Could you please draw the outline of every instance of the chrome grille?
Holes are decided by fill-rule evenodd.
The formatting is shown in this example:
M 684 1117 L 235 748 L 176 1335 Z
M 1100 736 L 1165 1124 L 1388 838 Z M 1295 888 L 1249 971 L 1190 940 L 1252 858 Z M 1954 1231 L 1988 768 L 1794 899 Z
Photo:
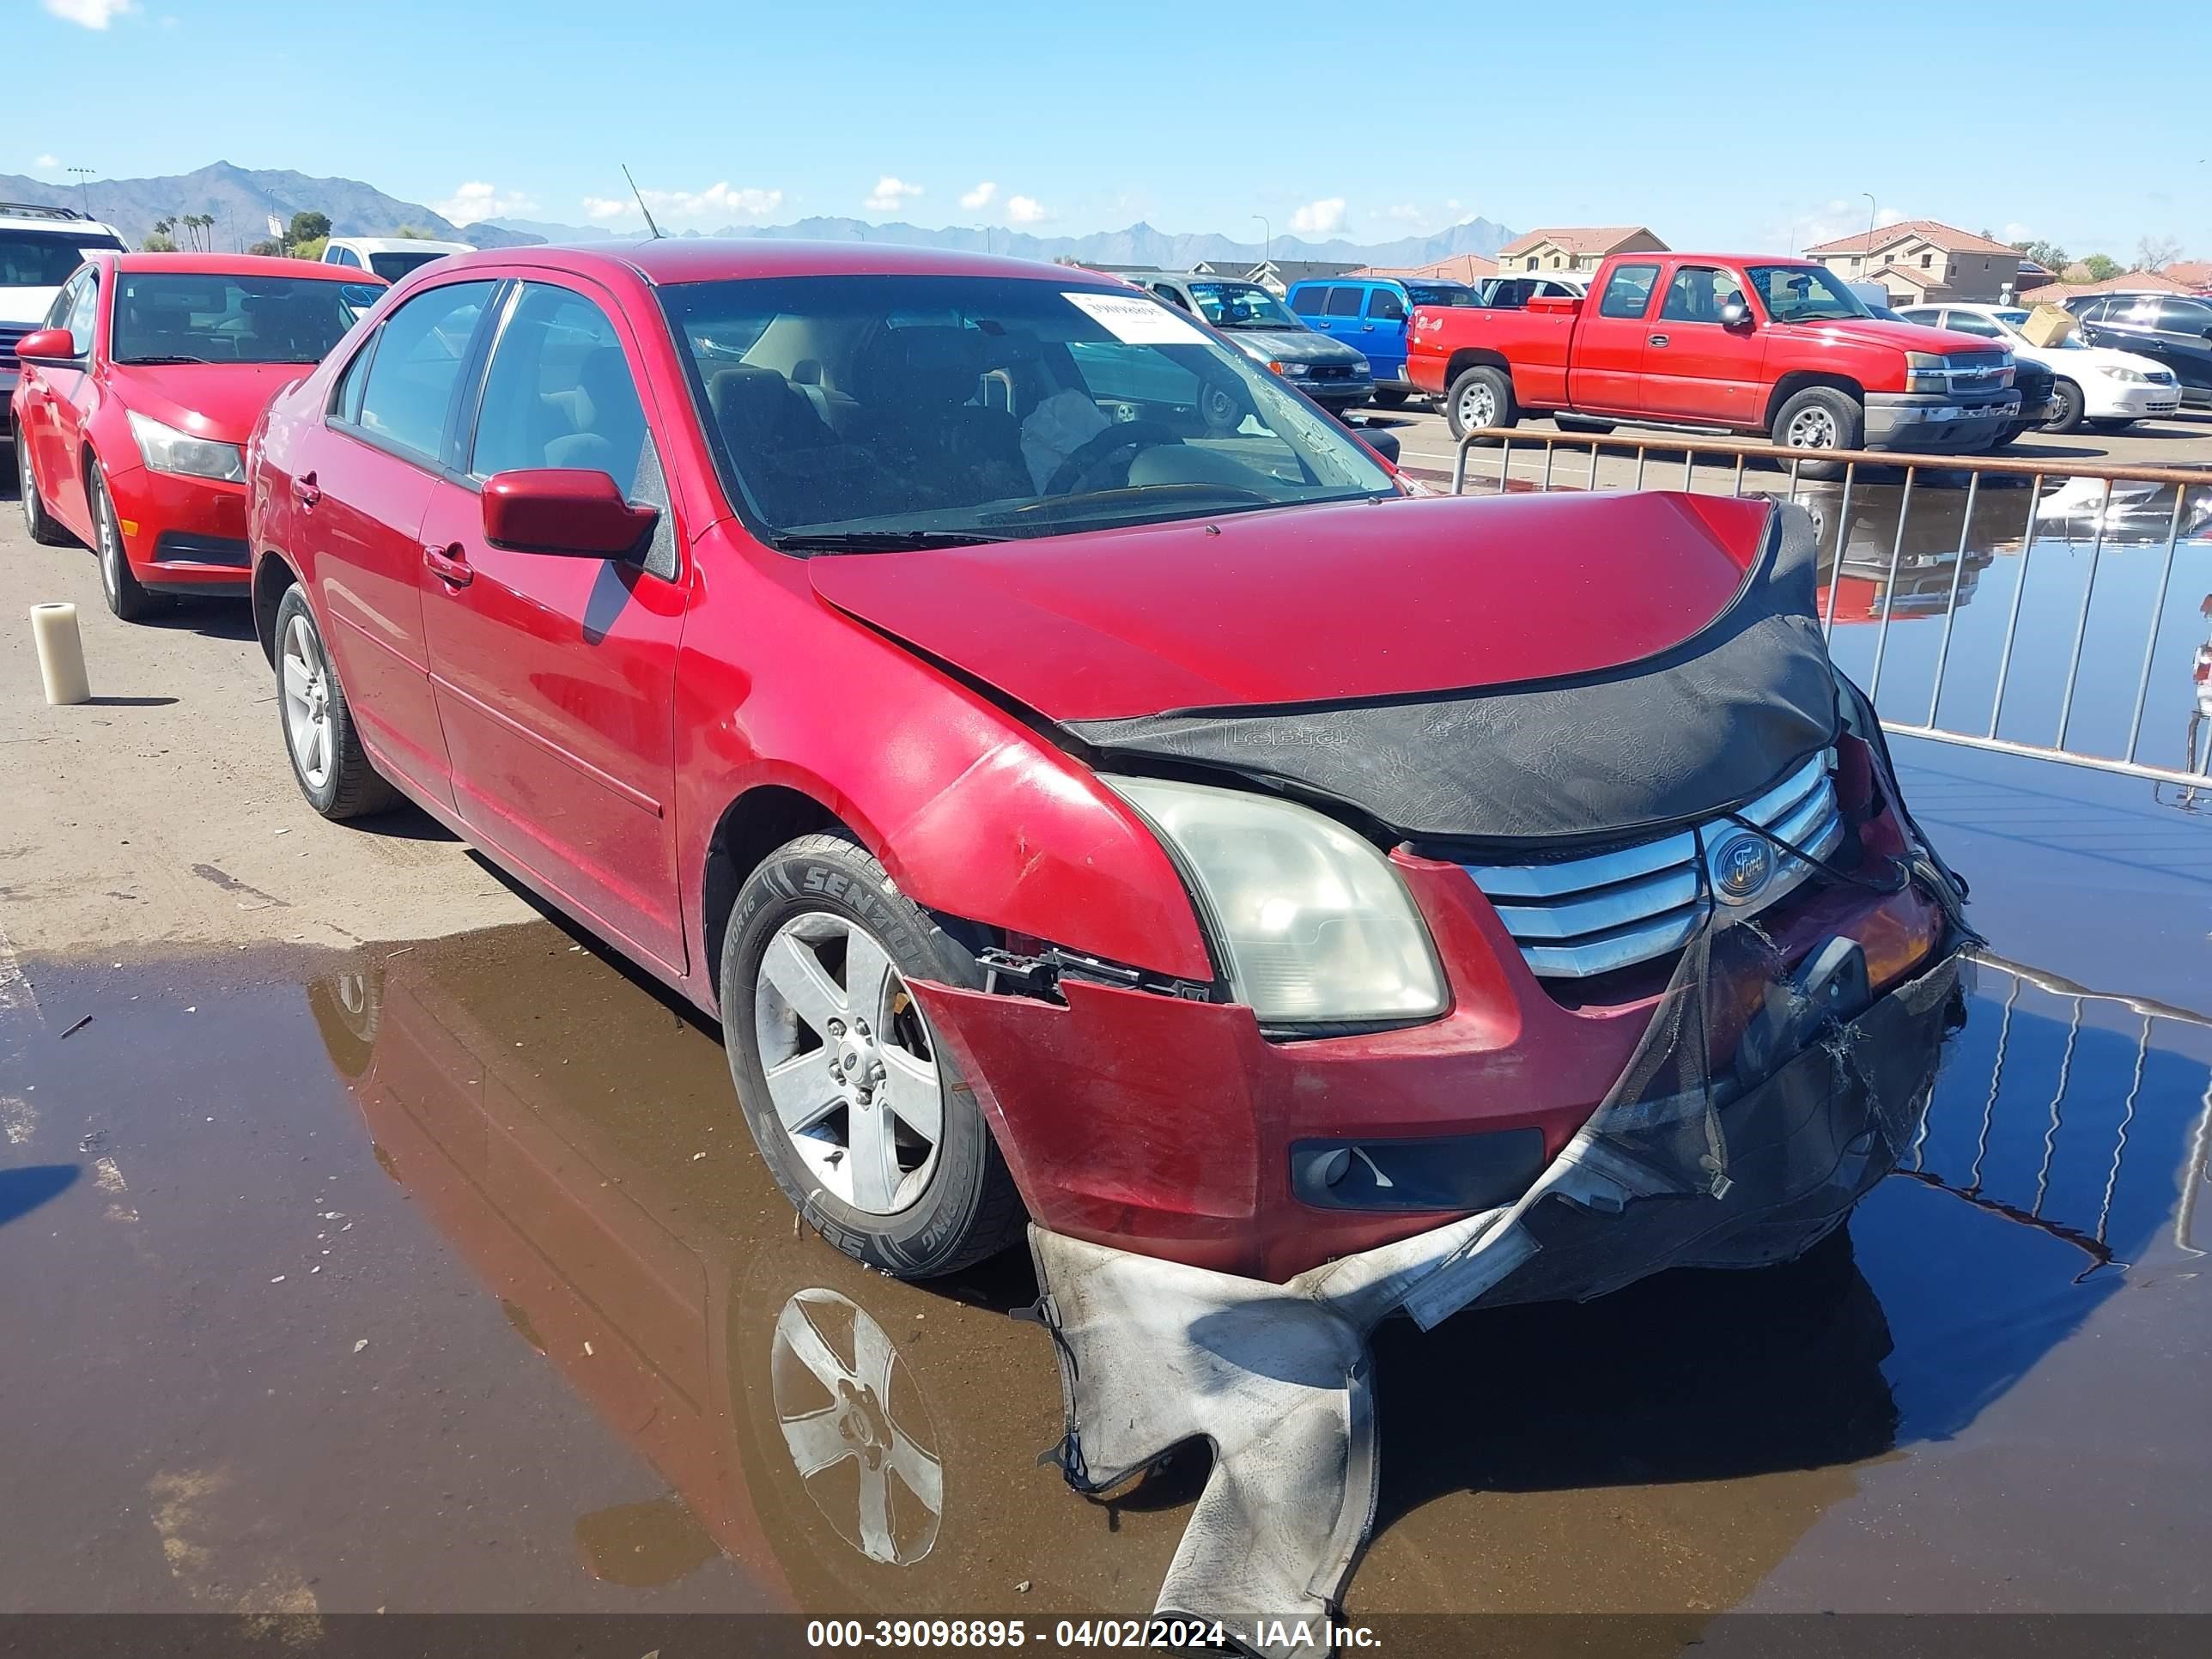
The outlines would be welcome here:
M 1492 903 L 1534 973 L 1541 977 L 1583 978 L 1652 959 L 1679 948 L 1694 934 L 1702 916 L 1700 887 L 1721 890 L 1709 862 L 1732 835 L 1749 835 L 1729 817 L 1717 817 L 1692 830 L 1588 857 L 1553 862 L 1464 866 Z M 1784 782 L 1741 809 L 1741 817 L 1817 858 L 1832 850 L 1844 836 L 1830 770 L 1832 750 L 1808 760 Z M 1772 872 L 1747 900 L 1723 907 L 1742 915 L 1756 914 L 1790 891 L 1812 872 L 1810 866 L 1768 843 Z M 1709 867 L 1702 879 L 1699 869 L 1701 838 Z

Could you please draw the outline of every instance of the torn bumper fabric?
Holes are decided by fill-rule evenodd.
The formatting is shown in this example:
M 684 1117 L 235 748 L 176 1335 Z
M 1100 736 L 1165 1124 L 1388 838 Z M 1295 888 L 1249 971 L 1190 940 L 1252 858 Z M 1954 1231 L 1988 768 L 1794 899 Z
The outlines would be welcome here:
M 1374 1513 L 1379 1477 L 1366 1335 L 1383 1316 L 1403 1310 L 1425 1329 L 1463 1308 L 1596 1297 L 1669 1266 L 1749 1267 L 1794 1258 L 1834 1229 L 1917 1135 L 1947 1039 L 1963 1020 L 1962 965 L 1954 943 L 1913 979 L 1847 1015 L 1808 1006 L 1771 1072 L 1750 1079 L 1712 1062 L 1709 1008 L 1741 1005 L 1738 992 L 1770 984 L 1772 966 L 1754 929 L 1703 933 L 1687 951 L 1633 1060 L 1589 1122 L 1517 1202 L 1313 1269 L 1283 1285 L 1208 1272 L 1030 1229 L 1042 1319 L 1056 1337 L 1067 1416 L 1061 1464 L 1078 1491 L 1104 1492 L 1194 1437 L 1211 1443 L 1215 1464 L 1156 1602 L 1159 1613 L 1226 1620 L 1232 1629 L 1328 1617 L 1339 1600 Z

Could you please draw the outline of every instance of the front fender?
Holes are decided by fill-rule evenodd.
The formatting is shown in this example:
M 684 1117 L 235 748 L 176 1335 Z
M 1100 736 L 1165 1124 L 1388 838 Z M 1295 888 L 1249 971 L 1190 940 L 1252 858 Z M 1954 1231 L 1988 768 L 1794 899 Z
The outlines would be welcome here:
M 677 674 L 678 854 L 693 895 L 702 895 L 714 831 L 732 802 L 764 785 L 793 789 L 821 804 L 858 836 L 904 892 L 926 907 L 1176 977 L 1210 981 L 1214 971 L 1190 900 L 1170 858 L 1147 828 L 1079 761 L 1026 726 L 1018 716 L 816 597 L 799 561 L 711 536 L 696 550 L 697 582 Z M 688 925 L 703 960 L 705 919 L 695 897 Z

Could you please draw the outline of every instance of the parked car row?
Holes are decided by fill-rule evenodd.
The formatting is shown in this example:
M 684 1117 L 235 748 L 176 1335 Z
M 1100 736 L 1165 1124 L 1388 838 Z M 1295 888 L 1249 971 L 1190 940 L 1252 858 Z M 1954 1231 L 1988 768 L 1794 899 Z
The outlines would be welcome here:
M 1958 896 L 1911 824 L 1865 701 L 1831 671 L 1814 618 L 1815 538 L 1796 507 L 1668 494 L 1430 500 L 1239 336 L 1272 316 L 1239 294 L 1157 293 L 1070 269 L 889 246 L 684 240 L 459 254 L 384 284 L 349 267 L 100 252 L 64 283 L 13 402 L 29 520 L 94 540 L 125 615 L 158 580 L 244 582 L 276 687 L 276 732 L 310 806 L 343 820 L 410 800 L 724 1025 L 736 1094 L 768 1168 L 837 1248 L 901 1277 L 944 1273 L 1013 1241 L 1028 1216 L 1059 1234 L 1278 1279 L 1527 1194 L 1630 1069 L 1686 1077 L 1654 1049 L 1696 1030 L 1694 1086 L 1751 1110 L 1832 1029 L 1944 971 Z M 1697 1249 L 1795 1250 L 1832 1226 L 1887 1160 L 1869 1099 L 1821 1082 L 1820 1181 L 1784 1189 L 1778 1164 L 1746 1161 Z M 1712 930 L 1754 916 L 1758 952 L 1723 974 Z M 1618 1280 L 1662 1265 L 1634 1230 L 1594 1274 Z
M 2148 357 L 2167 369 L 2180 386 L 2184 403 L 2196 407 L 2212 406 L 2212 299 L 2165 294 L 2116 293 L 2070 298 L 2066 307 L 2080 319 L 2090 343 Z
M 2033 344 L 2026 331 L 2031 315 L 2025 308 L 1985 304 L 1905 307 L 1899 314 L 1905 320 L 2002 343 L 2021 368 L 2036 364 L 2053 378 L 2057 406 L 2044 424 L 2051 430 L 2068 433 L 2086 425 L 2095 430 L 2118 431 L 2142 418 L 2174 414 L 2183 398 L 2175 375 L 2158 362 L 2136 353 L 2089 344 L 2076 331 L 2046 347 Z

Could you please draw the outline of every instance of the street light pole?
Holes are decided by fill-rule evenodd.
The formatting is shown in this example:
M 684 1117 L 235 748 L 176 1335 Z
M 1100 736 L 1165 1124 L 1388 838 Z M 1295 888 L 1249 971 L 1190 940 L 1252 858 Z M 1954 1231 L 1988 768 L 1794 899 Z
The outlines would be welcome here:
M 1263 265 L 1270 262 L 1272 256 L 1272 233 L 1270 222 L 1266 216 L 1255 213 L 1252 216 L 1263 224 Z
M 90 217 L 88 204 L 88 191 L 86 182 L 94 170 L 88 167 L 71 166 L 64 170 L 80 179 L 81 203 L 87 217 Z
M 1869 230 L 1862 259 L 1862 276 L 1870 271 L 1877 210 L 1876 200 L 1872 192 L 1862 192 L 1869 202 Z

